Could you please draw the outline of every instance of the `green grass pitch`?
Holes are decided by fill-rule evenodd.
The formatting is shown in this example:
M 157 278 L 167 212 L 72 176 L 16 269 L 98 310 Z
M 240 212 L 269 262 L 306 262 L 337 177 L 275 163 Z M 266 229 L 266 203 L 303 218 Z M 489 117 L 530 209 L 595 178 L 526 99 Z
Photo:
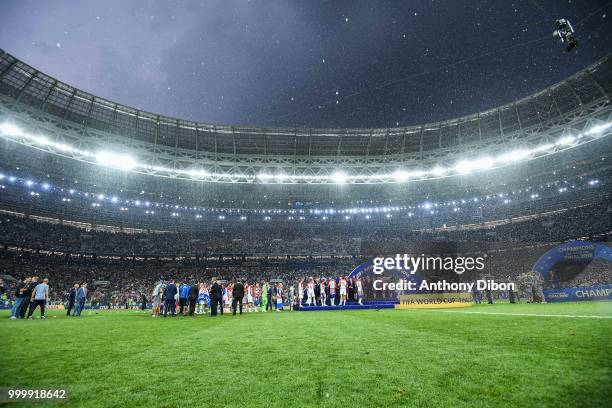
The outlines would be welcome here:
M 254 313 L 241 316 L 154 318 L 140 311 L 118 311 L 86 312 L 81 319 L 66 319 L 61 312 L 49 312 L 47 320 L 22 321 L 8 320 L 5 310 L 0 321 L 0 387 L 61 388 L 68 390 L 69 400 L 55 405 L 63 407 L 203 407 L 382 406 L 565 406 L 612 406 L 612 302 L 585 302 L 541 305 L 483 305 L 447 311 L 381 310 L 308 312 Z M 30 406 L 46 406 L 50 404 L 34 403 Z

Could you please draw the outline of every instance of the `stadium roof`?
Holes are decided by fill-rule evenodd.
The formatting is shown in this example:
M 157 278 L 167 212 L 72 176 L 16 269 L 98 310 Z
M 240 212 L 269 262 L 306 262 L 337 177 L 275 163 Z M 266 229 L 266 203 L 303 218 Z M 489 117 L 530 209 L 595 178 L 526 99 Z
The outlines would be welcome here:
M 0 120 L 18 124 L 32 133 L 48 135 L 70 147 L 63 149 L 55 143 L 45 143 L 45 150 L 89 162 L 83 153 L 110 149 L 137 156 L 138 161 L 127 157 L 106 157 L 110 163 L 118 160 L 120 165 L 144 173 L 158 176 L 202 179 L 206 181 L 235 182 L 265 181 L 319 183 L 336 182 L 375 183 L 406 180 L 411 175 L 437 177 L 454 172 L 445 170 L 449 161 L 473 160 L 476 151 L 483 157 L 502 156 L 512 149 L 537 149 L 541 146 L 552 146 L 551 150 L 542 149 L 542 155 L 555 153 L 561 145 L 558 139 L 577 134 L 590 136 L 589 129 L 611 123 L 610 94 L 612 90 L 612 56 L 608 56 L 565 80 L 531 96 L 500 107 L 475 114 L 441 122 L 406 127 L 366 129 L 303 129 L 226 126 L 187 121 L 146 112 L 101 98 L 70 86 L 39 71 L 0 49 Z M 40 148 L 31 140 L 16 137 L 14 141 Z M 92 163 L 105 164 L 99 154 L 92 154 Z M 494 163 L 486 162 L 481 168 L 487 168 Z

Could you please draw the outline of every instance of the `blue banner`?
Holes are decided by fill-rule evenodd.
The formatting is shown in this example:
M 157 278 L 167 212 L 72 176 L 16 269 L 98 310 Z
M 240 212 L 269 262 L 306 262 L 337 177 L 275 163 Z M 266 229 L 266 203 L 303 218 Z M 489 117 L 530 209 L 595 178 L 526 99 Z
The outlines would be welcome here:
M 532 268 L 532 270 L 542 275 L 545 282 L 549 273 L 554 266 L 562 262 L 590 262 L 594 260 L 599 259 L 612 262 L 612 249 L 603 243 L 591 242 L 580 240 L 571 240 L 565 242 L 550 250 L 540 257 L 536 263 Z
M 580 301 L 591 300 L 612 300 L 612 284 L 601 285 L 585 287 L 565 288 L 549 289 L 545 289 L 544 292 L 545 297 L 548 302 Z

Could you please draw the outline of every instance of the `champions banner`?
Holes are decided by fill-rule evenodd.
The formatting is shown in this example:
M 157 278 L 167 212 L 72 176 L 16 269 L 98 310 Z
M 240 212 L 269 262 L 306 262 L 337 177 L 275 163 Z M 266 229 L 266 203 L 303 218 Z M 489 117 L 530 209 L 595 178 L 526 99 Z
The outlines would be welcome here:
M 445 308 L 468 307 L 473 304 L 473 296 L 468 292 L 462 292 L 460 293 L 441 293 L 419 294 L 405 294 L 399 296 L 399 304 L 395 305 L 395 309 L 406 309 L 429 308 Z
M 612 300 L 612 284 L 602 285 L 586 287 L 566 288 L 550 289 L 546 289 L 543 291 L 548 302 L 580 301 L 585 300 Z
M 565 242 L 550 250 L 541 256 L 531 270 L 542 275 L 543 279 L 546 280 L 551 270 L 556 265 L 562 262 L 590 262 L 594 260 L 599 259 L 612 262 L 612 248 L 601 243 L 591 242 L 580 240 L 571 240 Z

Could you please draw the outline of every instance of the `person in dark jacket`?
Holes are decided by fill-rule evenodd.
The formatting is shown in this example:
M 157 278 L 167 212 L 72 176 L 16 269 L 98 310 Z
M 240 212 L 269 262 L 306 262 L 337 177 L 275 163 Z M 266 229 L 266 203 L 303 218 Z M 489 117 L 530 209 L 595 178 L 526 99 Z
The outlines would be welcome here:
M 164 296 L 165 296 L 165 301 L 164 316 L 165 318 L 170 311 L 172 317 L 176 316 L 175 315 L 175 297 L 178 292 L 176 285 L 174 280 L 171 280 L 169 284 L 167 285 Z
M 267 302 L 265 310 L 266 312 L 268 309 L 269 308 L 271 312 L 273 309 L 273 290 L 272 284 L 270 284 L 267 289 L 267 295 L 266 293 L 267 298 Z
M 18 285 L 15 294 L 15 302 L 11 310 L 11 314 L 10 318 L 13 319 L 22 318 L 21 314 L 22 306 L 27 302 L 29 302 L 28 292 L 29 290 L 31 278 L 27 277 L 22 280 Z
M 195 311 L 197 296 L 198 298 L 198 285 L 196 284 L 192 284 L 188 292 L 189 312 L 189 316 L 193 317 Z
M 144 293 L 142 293 L 141 296 L 141 311 L 144 311 L 147 307 L 147 299 Z
M 314 289 L 315 293 L 315 305 L 320 305 L 321 303 L 321 282 L 319 279 L 315 279 L 315 285 Z
M 237 314 L 236 313 L 237 307 L 239 307 L 239 312 L 241 316 L 242 312 L 242 302 L 244 295 L 244 286 L 239 279 L 233 287 L 232 295 L 233 297 L 232 303 L 232 307 L 233 315 Z
M 215 279 L 211 287 L 209 296 L 211 301 L 211 317 L 217 316 L 217 310 L 222 300 L 222 289 L 217 280 Z M 223 314 L 223 307 L 221 304 L 221 314 Z
M 72 309 L 75 307 L 76 296 L 80 285 L 76 282 L 73 287 L 69 291 L 68 295 L 67 314 L 68 318 L 71 314 Z
M 1 277 L 0 279 L 0 303 L 3 307 L 7 302 L 8 304 L 8 299 L 6 285 L 5 287 L 4 281 Z
M 37 276 L 33 276 L 30 281 L 29 285 L 26 289 L 26 300 L 21 304 L 20 315 L 21 319 L 25 318 L 29 308 L 32 308 L 33 304 L 30 300 L 32 294 L 35 288 L 38 283 L 39 277 Z

